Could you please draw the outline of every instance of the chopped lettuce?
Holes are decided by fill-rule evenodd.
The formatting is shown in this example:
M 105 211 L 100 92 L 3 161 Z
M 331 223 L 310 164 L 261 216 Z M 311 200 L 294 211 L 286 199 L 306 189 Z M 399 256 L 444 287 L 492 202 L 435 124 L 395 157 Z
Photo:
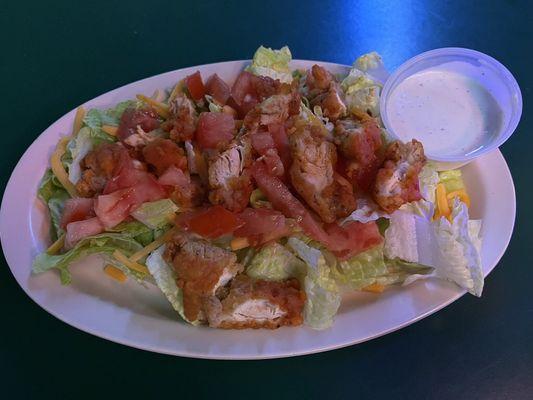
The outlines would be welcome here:
M 479 233 L 480 223 L 469 223 L 468 209 L 464 203 L 457 200 L 454 203 L 452 211 L 452 223 L 443 217 L 434 222 L 434 230 L 436 241 L 438 245 L 437 263 L 435 264 L 437 276 L 450 280 L 456 283 L 478 297 L 481 296 L 484 280 L 479 249 L 480 245 Z
M 177 286 L 175 273 L 172 267 L 167 263 L 163 257 L 167 245 L 162 245 L 148 256 L 146 263 L 147 268 L 154 279 L 157 285 L 172 306 L 179 314 L 183 319 L 193 324 L 197 324 L 199 321 L 188 321 L 184 315 L 183 296 L 181 289 Z
M 159 229 L 172 222 L 174 218 L 175 214 L 178 210 L 178 208 L 172 200 L 168 199 L 163 199 L 144 203 L 134 210 L 131 214 L 134 218 L 152 229 Z
M 50 255 L 46 253 L 42 253 L 35 258 L 32 268 L 32 273 L 39 273 L 47 271 L 54 268 L 60 272 L 61 284 L 69 284 L 71 281 L 71 276 L 68 268 L 74 262 L 86 257 L 91 254 L 111 255 L 115 250 L 119 250 L 127 256 L 143 248 L 143 246 L 129 236 L 117 233 L 105 233 L 85 238 L 78 242 L 75 247 L 63 254 L 57 255 Z
M 267 76 L 273 79 L 278 79 L 282 82 L 288 83 L 292 82 L 293 77 L 289 67 L 289 64 L 292 58 L 291 52 L 287 46 L 282 47 L 280 50 L 273 50 L 273 49 L 260 46 L 255 53 L 251 64 L 248 69 L 253 74 L 261 76 Z
M 210 112 L 222 112 L 223 108 L 220 104 L 218 104 L 214 98 L 210 95 L 205 95 L 205 98 L 208 104 L 208 108 Z
M 43 177 L 39 186 L 38 193 L 39 198 L 45 202 L 49 210 L 51 220 L 50 235 L 53 242 L 63 233 L 63 229 L 59 226 L 65 200 L 70 197 L 68 193 L 54 175 L 50 169 L 48 169 Z
M 343 224 L 354 221 L 365 223 L 377 220 L 381 218 L 389 218 L 389 214 L 380 209 L 380 208 L 371 198 L 361 197 L 357 199 L 357 208 L 347 217 L 342 221 L 342 225 Z
M 110 232 L 120 233 L 134 239 L 142 245 L 146 246 L 161 235 L 168 229 L 170 225 L 163 225 L 161 228 L 153 229 L 142 223 L 138 221 L 131 221 L 127 222 L 123 222 L 116 226 L 107 230 Z
M 306 295 L 306 302 L 304 308 L 304 323 L 314 329 L 325 329 L 331 326 L 340 304 L 341 298 L 338 286 L 330 273 L 330 269 L 322 252 L 315 248 L 307 245 L 302 241 L 294 237 L 288 239 L 288 246 L 296 253 L 298 257 L 304 261 L 307 267 L 303 281 L 303 285 Z
M 83 127 L 69 142 L 67 146 L 67 151 L 70 152 L 69 159 L 72 162 L 67 162 L 69 180 L 75 185 L 81 177 L 81 169 L 80 164 L 84 157 L 91 151 L 94 146 L 94 142 L 91 129 L 87 127 Z
M 385 256 L 392 259 L 397 258 L 412 262 L 417 262 L 418 260 L 417 239 L 415 217 L 413 214 L 400 210 L 398 210 L 390 215 L 390 224 L 384 235 L 384 252 Z
M 419 185 L 421 194 L 424 199 L 432 203 L 436 202 L 435 201 L 435 193 L 436 187 L 439 182 L 439 175 L 436 170 L 435 166 L 432 162 L 428 162 L 422 169 L 419 175 Z
M 378 284 L 386 286 L 398 283 L 405 283 L 413 275 L 426 275 L 433 271 L 433 268 L 416 263 L 412 263 L 397 259 L 393 259 L 385 258 L 383 252 L 383 246 L 376 246 L 368 250 L 355 256 L 348 260 L 338 262 L 333 270 L 333 275 L 340 284 L 346 285 L 355 290 L 360 290 L 372 284 Z
M 356 109 L 364 112 L 368 112 L 373 116 L 379 116 L 379 99 L 381 88 L 381 84 L 375 80 L 368 74 L 355 67 L 350 70 L 350 71 L 347 77 L 342 80 L 341 85 L 345 95 L 346 104 L 349 109 Z
M 306 267 L 304 263 L 282 245 L 275 242 L 265 246 L 253 257 L 246 270 L 246 274 L 251 277 L 257 279 L 270 280 L 277 281 L 299 276 L 304 272 Z
M 438 173 L 440 183 L 443 183 L 446 189 L 447 193 L 464 189 L 465 188 L 462 176 L 462 173 L 460 169 L 451 170 L 443 171 Z
M 272 206 L 265 195 L 260 191 L 262 190 L 258 189 L 258 188 L 253 190 L 250 196 L 250 205 L 254 208 L 272 208 Z
M 382 58 L 377 52 L 371 52 L 361 56 L 354 62 L 353 66 L 363 72 L 367 73 L 380 82 L 383 83 L 387 80 L 389 74 L 385 68 Z
M 120 122 L 120 118 L 125 110 L 130 107 L 138 107 L 139 103 L 137 101 L 127 100 L 129 101 L 120 102 L 114 107 L 102 110 L 100 109 L 90 109 L 85 116 L 83 120 L 84 125 L 98 132 L 105 133 L 101 132 L 100 128 L 104 125 L 118 126 Z

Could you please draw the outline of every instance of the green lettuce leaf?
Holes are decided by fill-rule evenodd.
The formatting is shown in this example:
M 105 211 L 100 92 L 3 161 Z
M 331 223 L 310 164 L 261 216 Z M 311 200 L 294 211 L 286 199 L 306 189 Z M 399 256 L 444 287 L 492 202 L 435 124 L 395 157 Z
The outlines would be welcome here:
M 52 241 L 54 241 L 64 232 L 59 225 L 64 206 L 65 200 L 70 197 L 68 193 L 59 182 L 50 169 L 48 169 L 42 179 L 38 189 L 38 196 L 47 206 L 49 210 L 51 220 L 50 235 Z
M 128 256 L 144 247 L 129 236 L 116 233 L 105 233 L 85 238 L 78 242 L 75 247 L 63 254 L 57 255 L 50 255 L 46 253 L 42 253 L 35 258 L 32 268 L 32 273 L 41 273 L 54 268 L 60 272 L 61 284 L 69 284 L 71 281 L 71 276 L 68 268 L 74 262 L 86 257 L 91 254 L 111 255 L 115 250 L 119 250 L 127 256 Z
M 387 80 L 389 74 L 388 73 L 383 63 L 382 57 L 376 52 L 371 52 L 361 56 L 354 62 L 353 66 L 363 72 L 367 73 L 380 82 L 383 83 Z
M 342 80 L 341 85 L 345 95 L 346 104 L 349 109 L 356 109 L 361 111 L 368 112 L 375 117 L 379 116 L 379 106 L 381 87 L 381 83 L 374 79 L 368 74 L 355 67 L 350 70 L 350 71 L 347 77 Z
M 284 280 L 293 277 L 301 276 L 304 272 L 306 267 L 304 263 L 282 245 L 278 243 L 274 242 L 263 247 L 252 259 L 246 270 L 246 274 L 251 277 L 257 279 L 276 281 Z
M 260 46 L 255 53 L 251 65 L 247 68 L 253 74 L 261 76 L 267 76 L 273 79 L 278 79 L 282 82 L 291 83 L 293 78 L 292 74 L 289 67 L 289 64 L 292 58 L 291 52 L 287 46 L 285 46 L 279 50 L 273 50 L 273 49 Z
M 184 311 L 182 290 L 176 285 L 176 275 L 172 267 L 167 263 L 163 257 L 167 245 L 162 245 L 148 256 L 146 261 L 146 265 L 157 285 L 166 298 L 183 319 L 195 325 L 199 323 L 199 321 L 188 321 L 185 316 Z
M 294 237 L 288 239 L 288 245 L 307 266 L 303 280 L 303 285 L 306 295 L 306 302 L 304 308 L 304 323 L 314 329 L 325 329 L 331 326 L 340 305 L 341 297 L 337 284 L 330 273 L 330 269 L 322 252 L 315 248 Z
M 383 250 L 383 246 L 376 246 L 345 261 L 339 261 L 333 269 L 333 275 L 340 284 L 346 285 L 355 290 L 360 290 L 372 284 L 378 284 L 386 286 L 399 283 L 404 283 L 413 275 L 426 275 L 432 272 L 433 268 L 421 264 L 408 262 L 398 259 L 389 259 L 384 257 Z
M 465 188 L 461 170 L 456 168 L 455 170 L 451 170 L 443 171 L 438 173 L 440 183 L 443 183 L 446 189 L 447 193 L 463 189 Z
M 178 210 L 178 208 L 172 200 L 168 199 L 164 199 L 151 202 L 146 202 L 134 210 L 131 214 L 133 217 L 147 226 L 152 229 L 160 229 L 173 221 L 175 214 Z
M 160 227 L 162 228 L 153 229 L 138 221 L 131 221 L 127 222 L 123 222 L 116 226 L 107 230 L 110 232 L 114 232 L 123 234 L 134 239 L 142 245 L 145 246 L 152 242 L 152 241 L 156 239 L 170 228 L 170 224 L 164 225 Z
M 121 102 L 114 107 L 102 110 L 100 109 L 90 109 L 86 114 L 83 120 L 84 125 L 98 132 L 105 134 L 100 128 L 104 125 L 118 126 L 120 122 L 120 118 L 125 110 L 130 107 L 139 107 L 139 102 L 132 100 Z
M 476 296 L 481 296 L 484 283 L 484 278 L 481 263 L 480 252 L 481 240 L 479 237 L 480 223 L 476 222 L 472 223 L 469 219 L 467 206 L 462 202 L 455 200 L 452 212 L 452 223 L 443 217 L 433 223 L 435 237 L 438 248 L 435 261 L 436 275 L 440 277 L 454 282 Z

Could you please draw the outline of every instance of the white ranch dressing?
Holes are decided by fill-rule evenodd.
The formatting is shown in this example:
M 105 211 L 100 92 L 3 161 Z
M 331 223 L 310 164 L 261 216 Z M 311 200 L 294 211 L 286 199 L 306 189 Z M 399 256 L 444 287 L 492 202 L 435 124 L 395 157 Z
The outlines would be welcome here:
M 488 90 L 469 77 L 446 69 L 432 68 L 415 73 L 398 84 L 391 94 L 388 101 L 387 112 L 389 123 L 401 140 L 406 141 L 414 138 L 422 142 L 427 154 L 437 156 L 462 156 L 470 154 L 490 143 L 500 130 L 502 119 L 502 111 L 494 98 Z

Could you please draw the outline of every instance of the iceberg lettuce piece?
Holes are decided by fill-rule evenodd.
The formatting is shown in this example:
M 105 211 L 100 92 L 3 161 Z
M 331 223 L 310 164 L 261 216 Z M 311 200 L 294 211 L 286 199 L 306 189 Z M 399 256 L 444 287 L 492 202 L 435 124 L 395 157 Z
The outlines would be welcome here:
M 112 136 L 105 134 L 100 128 L 104 125 L 118 126 L 122 115 L 125 110 L 130 107 L 137 107 L 141 104 L 137 101 L 129 100 L 118 103 L 115 107 L 102 110 L 100 109 L 90 109 L 86 114 L 83 120 L 83 124 L 102 135 L 103 138 L 115 140 Z
M 479 232 L 480 226 L 479 222 L 469 222 L 469 218 L 467 206 L 462 202 L 456 199 L 453 206 L 452 213 L 452 223 L 443 217 L 433 223 L 434 227 L 435 240 L 438 246 L 437 261 L 434 266 L 436 267 L 436 276 L 452 281 L 476 296 L 481 296 L 484 283 L 484 277 L 481 265 Z
M 381 218 L 388 218 L 391 216 L 382 210 L 380 208 L 371 198 L 361 197 L 356 199 L 357 205 L 356 211 L 354 211 L 341 222 L 341 224 L 345 224 L 349 222 L 354 221 L 365 223 L 377 220 Z
M 377 80 L 382 84 L 387 80 L 389 74 L 385 67 L 381 56 L 377 52 L 373 51 L 373 52 L 368 53 L 361 56 L 354 62 L 353 66 L 363 72 L 367 73 Z
M 71 276 L 68 268 L 74 262 L 93 254 L 111 255 L 115 250 L 119 250 L 127 256 L 143 248 L 143 246 L 129 236 L 116 233 L 105 233 L 85 238 L 78 242 L 75 247 L 63 254 L 55 255 L 51 255 L 44 253 L 37 256 L 34 260 L 32 268 L 32 273 L 41 273 L 54 268 L 59 270 L 62 285 L 71 283 Z
M 351 288 L 356 290 L 360 290 L 373 284 L 377 284 L 385 286 L 400 283 L 406 284 L 413 281 L 413 275 L 420 276 L 429 274 L 433 271 L 432 267 L 427 266 L 398 259 L 391 259 L 384 257 L 383 250 L 383 246 L 376 246 L 368 250 L 355 256 L 348 260 L 338 262 L 333 270 L 333 275 L 338 282 Z
M 451 170 L 443 171 L 438 173 L 440 183 L 443 183 L 446 189 L 447 193 L 453 192 L 454 191 L 461 190 L 465 188 L 461 170 L 456 168 L 455 170 Z
M 384 253 L 387 258 L 392 259 L 398 258 L 410 262 L 418 262 L 418 256 L 417 239 L 415 217 L 413 214 L 402 210 L 398 210 L 390 215 L 390 224 L 384 234 Z
M 69 181 L 74 184 L 77 184 L 81 177 L 81 169 L 80 164 L 84 157 L 93 149 L 94 145 L 91 129 L 87 127 L 83 127 L 74 138 L 70 140 L 67 146 L 67 149 L 70 153 L 70 157 L 72 160 L 68 165 L 68 175 Z
M 365 112 L 369 112 L 372 116 L 377 117 L 379 114 L 379 105 L 381 88 L 381 84 L 375 80 L 368 74 L 355 67 L 350 70 L 348 76 L 341 81 L 341 87 L 345 95 L 345 102 L 349 110 L 350 109 L 356 109 Z
M 40 183 L 38 190 L 38 196 L 47 206 L 49 210 L 51 220 L 50 235 L 52 241 L 55 241 L 60 235 L 64 233 L 63 229 L 60 226 L 60 221 L 66 199 L 70 198 L 68 193 L 57 179 L 49 168 L 45 173 Z
M 273 49 L 260 46 L 255 53 L 251 64 L 248 69 L 253 74 L 261 76 L 267 76 L 273 79 L 278 79 L 282 82 L 291 83 L 293 79 L 289 66 L 292 56 L 289 48 L 285 46 L 278 50 L 273 50 Z
M 171 199 L 164 199 L 145 203 L 144 203 L 134 210 L 131 214 L 134 218 L 152 229 L 159 229 L 172 222 L 178 209 L 177 205 Z
M 274 242 L 265 246 L 253 257 L 246 270 L 246 274 L 253 278 L 274 281 L 284 280 L 293 277 L 300 277 L 305 274 L 306 264 L 298 258 L 281 244 Z
M 172 267 L 167 263 L 163 257 L 167 245 L 162 245 L 148 256 L 146 260 L 146 265 L 155 282 L 161 291 L 173 307 L 183 319 L 195 325 L 199 323 L 199 321 L 188 321 L 185 316 L 183 302 L 183 297 L 182 290 L 176 285 L 176 275 Z
M 340 305 L 341 297 L 338 286 L 330 273 L 330 268 L 327 264 L 324 256 L 321 251 L 313 247 L 309 246 L 302 241 L 294 237 L 288 238 L 288 245 L 307 266 L 305 276 L 303 279 L 303 285 L 306 295 L 306 302 L 304 308 L 304 323 L 314 329 L 325 329 L 331 326 Z

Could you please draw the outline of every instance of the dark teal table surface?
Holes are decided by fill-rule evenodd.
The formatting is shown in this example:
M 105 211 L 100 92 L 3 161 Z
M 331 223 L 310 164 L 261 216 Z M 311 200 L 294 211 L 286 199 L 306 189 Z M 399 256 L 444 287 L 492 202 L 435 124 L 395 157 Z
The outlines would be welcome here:
M 249 58 L 260 44 L 277 47 L 288 43 L 295 57 L 350 64 L 359 54 L 373 50 L 380 52 L 391 70 L 415 54 L 437 47 L 456 46 L 473 48 L 494 56 L 511 70 L 521 86 L 524 100 L 524 113 L 516 134 L 501 148 L 515 179 L 518 209 L 515 231 L 509 248 L 494 272 L 488 277 L 482 299 L 467 295 L 438 313 L 400 331 L 369 342 L 331 352 L 290 359 L 244 362 L 194 360 L 150 353 L 115 344 L 74 329 L 46 313 L 23 293 L 10 273 L 4 259 L 0 272 L 0 397 L 5 398 L 153 398 L 225 397 L 268 398 L 338 398 L 533 399 L 533 195 L 531 171 L 533 139 L 533 19 L 531 1 L 454 1 L 286 1 L 237 2 L 225 1 L 129 1 L 74 2 L 2 2 L 0 9 L 0 68 L 1 108 L 0 159 L 2 188 L 23 151 L 46 127 L 70 109 L 102 93 L 138 79 L 182 67 L 226 60 Z

